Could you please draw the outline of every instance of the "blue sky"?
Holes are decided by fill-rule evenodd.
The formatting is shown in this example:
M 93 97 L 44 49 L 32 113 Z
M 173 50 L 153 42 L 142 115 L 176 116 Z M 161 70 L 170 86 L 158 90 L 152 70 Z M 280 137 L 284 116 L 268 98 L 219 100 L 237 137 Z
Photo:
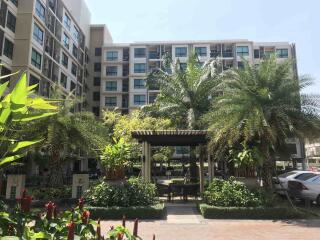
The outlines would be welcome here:
M 107 24 L 115 42 L 147 41 L 158 40 L 208 40 L 231 39 L 248 39 L 254 41 L 285 41 L 296 43 L 299 75 L 310 74 L 315 80 L 315 84 L 308 92 L 320 93 L 320 16 L 319 12 L 320 6 L 320 0 L 194 0 L 86 0 L 92 14 L 92 23 L 97 24 Z

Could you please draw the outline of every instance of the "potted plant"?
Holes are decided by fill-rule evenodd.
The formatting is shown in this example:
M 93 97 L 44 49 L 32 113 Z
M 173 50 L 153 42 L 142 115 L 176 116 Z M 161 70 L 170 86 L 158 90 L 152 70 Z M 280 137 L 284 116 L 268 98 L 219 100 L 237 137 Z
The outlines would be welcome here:
M 100 157 L 102 166 L 105 168 L 106 178 L 106 180 L 120 180 L 124 178 L 124 171 L 126 166 L 128 166 L 130 157 L 130 145 L 126 143 L 125 144 L 125 139 L 121 138 L 119 140 L 113 139 L 114 143 L 112 144 L 107 145 L 103 151 L 101 156 Z

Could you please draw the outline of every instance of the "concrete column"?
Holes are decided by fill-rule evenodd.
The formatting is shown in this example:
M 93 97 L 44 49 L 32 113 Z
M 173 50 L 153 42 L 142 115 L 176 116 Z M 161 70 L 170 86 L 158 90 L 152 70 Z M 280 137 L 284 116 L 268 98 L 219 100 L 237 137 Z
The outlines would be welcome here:
M 84 193 L 89 187 L 89 174 L 75 174 L 73 175 L 72 192 L 72 198 L 78 198 L 82 197 Z
M 142 147 L 141 162 L 142 165 L 141 170 L 141 176 L 144 180 L 145 178 L 145 171 L 146 173 L 145 169 L 146 159 L 146 155 L 145 148 L 146 142 L 142 142 Z
M 199 171 L 200 187 L 200 191 L 201 197 L 204 191 L 204 160 L 205 152 L 203 148 L 205 147 L 201 146 L 200 147 L 200 157 L 199 161 L 200 161 Z
M 7 179 L 6 198 L 7 199 L 16 199 L 21 197 L 23 192 L 25 188 L 25 184 L 26 176 L 24 175 L 8 175 Z
M 145 146 L 145 151 L 146 155 L 145 160 L 145 178 L 146 182 L 150 182 L 151 180 L 151 147 L 149 143 L 146 143 Z
M 214 176 L 214 164 L 213 159 L 212 159 L 210 154 L 208 152 L 207 154 L 208 168 L 209 182 L 211 182 L 213 180 Z

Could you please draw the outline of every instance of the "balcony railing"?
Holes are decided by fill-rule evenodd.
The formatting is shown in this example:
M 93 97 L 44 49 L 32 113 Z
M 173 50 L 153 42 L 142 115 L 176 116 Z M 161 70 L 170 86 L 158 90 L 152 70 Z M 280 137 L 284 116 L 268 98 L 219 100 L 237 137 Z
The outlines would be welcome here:
M 233 52 L 229 51 L 224 51 L 223 54 L 224 59 L 225 58 L 229 58 L 233 57 Z
M 210 56 L 212 58 L 216 58 L 221 56 L 221 52 L 211 51 Z
M 160 59 L 160 53 L 159 53 L 155 51 L 150 51 L 149 54 L 149 59 Z

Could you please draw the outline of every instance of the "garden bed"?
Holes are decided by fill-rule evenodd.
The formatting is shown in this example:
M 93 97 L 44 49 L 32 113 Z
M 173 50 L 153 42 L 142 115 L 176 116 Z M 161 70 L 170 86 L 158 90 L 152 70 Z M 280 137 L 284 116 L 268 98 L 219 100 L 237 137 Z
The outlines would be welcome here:
M 155 204 L 157 205 L 148 206 L 126 207 L 95 207 L 89 206 L 88 205 L 87 210 L 89 210 L 93 219 L 109 220 L 118 219 L 122 219 L 123 216 L 126 216 L 127 219 L 162 219 L 165 217 L 166 209 L 164 205 L 165 204 Z
M 307 214 L 293 209 L 288 207 L 221 207 L 211 206 L 207 204 L 199 204 L 198 208 L 203 217 L 209 219 L 302 219 L 307 217 Z

